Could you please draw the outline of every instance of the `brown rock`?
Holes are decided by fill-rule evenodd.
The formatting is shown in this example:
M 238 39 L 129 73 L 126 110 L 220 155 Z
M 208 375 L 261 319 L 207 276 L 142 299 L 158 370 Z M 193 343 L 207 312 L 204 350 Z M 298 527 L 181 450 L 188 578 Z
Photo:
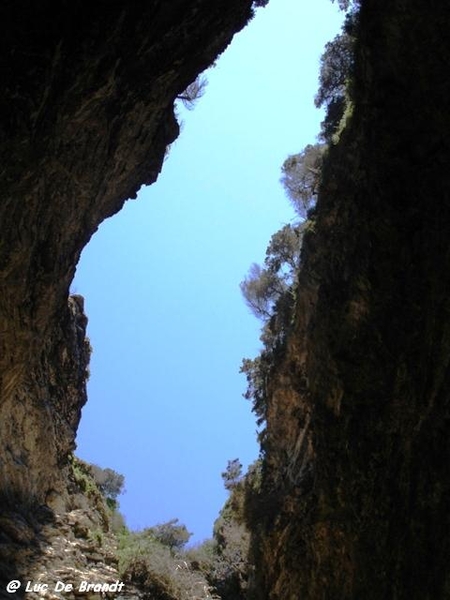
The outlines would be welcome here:
M 86 384 L 90 347 L 85 335 L 87 321 L 81 296 L 68 297 L 68 291 L 81 251 L 103 219 L 116 213 L 127 199 L 134 198 L 141 185 L 153 183 L 159 174 L 167 145 L 175 139 L 179 130 L 173 111 L 174 100 L 227 46 L 235 33 L 245 25 L 252 13 L 252 0 L 178 0 L 174 2 L 139 0 L 135 2 L 91 3 L 63 3 L 56 7 L 47 3 L 3 2 L 0 7 L 0 68 L 2 88 L 0 107 L 1 229 L 0 260 L 0 500 L 3 506 L 12 506 L 26 513 L 47 501 L 61 515 L 67 504 L 56 499 L 67 496 L 66 462 L 75 445 L 74 440 L 86 394 Z M 8 538 L 29 542 L 32 536 L 26 526 L 7 520 L 1 523 Z M 85 534 L 84 525 L 78 524 L 78 534 Z M 11 557 L 11 569 L 19 568 Z
M 338 145 L 331 148 L 313 224 L 305 238 L 295 321 L 283 351 L 277 355 L 268 387 L 268 419 L 263 487 L 254 523 L 253 551 L 257 566 L 255 589 L 257 599 L 346 600 L 442 600 L 450 598 L 450 524 L 448 514 L 450 491 L 450 257 L 449 245 L 450 219 L 450 114 L 448 110 L 450 45 L 446 32 L 450 24 L 450 6 L 440 3 L 363 0 L 355 71 L 353 115 Z

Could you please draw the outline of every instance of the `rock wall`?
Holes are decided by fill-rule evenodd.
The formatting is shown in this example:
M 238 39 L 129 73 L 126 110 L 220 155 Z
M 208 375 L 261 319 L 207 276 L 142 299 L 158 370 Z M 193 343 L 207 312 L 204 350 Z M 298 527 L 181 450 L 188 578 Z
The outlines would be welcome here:
M 78 348 L 63 349 L 62 340 L 74 327 L 67 306 L 68 289 L 81 251 L 102 220 L 118 211 L 127 198 L 134 198 L 140 186 L 154 182 L 160 170 L 166 146 L 179 134 L 173 111 L 174 98 L 226 47 L 235 32 L 244 26 L 251 15 L 251 0 L 218 1 L 213 6 L 204 0 L 165 2 L 147 0 L 138 2 L 63 3 L 57 11 L 51 3 L 4 2 L 0 8 L 1 46 L 0 70 L 2 82 L 0 162 L 1 166 L 0 323 L 1 432 L 0 443 L 2 493 L 42 500 L 57 478 L 55 470 L 73 446 L 73 438 L 86 391 L 80 386 L 78 402 L 63 380 Z M 77 312 L 77 327 L 84 328 L 82 313 Z M 71 300 L 72 310 L 80 300 Z M 68 412 L 67 426 L 61 423 Z
M 252 0 L 193 0 L 114 2 L 28 2 L 17 0 L 0 3 L 0 78 L 3 86 L 0 101 L 0 336 L 0 518 L 0 543 L 8 555 L 12 544 L 30 544 L 11 523 L 11 508 L 28 516 L 37 505 L 64 510 L 59 500 L 64 496 L 67 457 L 74 447 L 75 434 L 86 397 L 85 385 L 89 351 L 85 336 L 86 319 L 81 296 L 68 299 L 68 290 L 81 252 L 101 221 L 117 212 L 128 198 L 134 198 L 141 185 L 154 182 L 160 171 L 166 147 L 179 133 L 173 110 L 174 100 L 217 57 L 252 16 Z M 37 533 L 39 526 L 30 516 L 27 527 Z
M 450 251 L 450 184 L 449 47 L 450 11 L 444 3 L 418 0 L 363 0 L 358 48 L 353 118 L 329 158 L 314 224 L 306 236 L 295 323 L 269 383 L 268 431 L 262 493 L 253 534 L 254 596 L 267 599 L 438 600 L 450 597 L 449 472 Z M 44 552 L 36 541 L 56 511 L 81 509 L 64 505 L 65 468 L 85 399 L 85 381 L 89 349 L 84 336 L 86 322 L 80 297 L 68 298 L 68 290 L 81 251 L 101 222 L 158 175 L 166 147 L 179 133 L 173 113 L 173 99 L 222 51 L 251 15 L 251 0 L 198 0 L 62 3 L 58 11 L 48 2 L 33 3 L 4 1 L 0 8 L 1 137 L 0 142 L 0 288 L 0 482 L 1 486 L 0 555 L 3 576 L 21 573 L 34 552 Z M 59 540 L 58 528 L 48 536 Z
M 305 239 L 295 321 L 283 352 L 277 357 L 269 385 L 268 423 L 263 487 L 254 523 L 253 552 L 257 568 L 253 592 L 258 599 L 347 600 L 431 600 L 450 598 L 450 520 L 447 504 L 450 492 L 450 181 L 449 42 L 446 32 L 450 24 L 450 8 L 442 3 L 424 3 L 418 0 L 363 0 L 354 80 L 354 115 L 327 162 L 316 215 Z
M 69 453 L 75 449 L 74 441 L 83 406 L 86 401 L 86 383 L 91 348 L 85 336 L 87 321 L 83 311 L 83 297 L 71 296 L 52 332 L 52 338 L 43 341 L 37 356 L 33 358 L 33 371 L 26 374 L 21 384 L 10 394 L 5 395 L 2 404 L 2 419 L 0 423 L 0 438 L 3 445 L 0 457 L 0 492 L 3 503 L 13 506 L 19 501 L 29 508 L 34 502 L 43 503 L 62 492 L 60 474 Z

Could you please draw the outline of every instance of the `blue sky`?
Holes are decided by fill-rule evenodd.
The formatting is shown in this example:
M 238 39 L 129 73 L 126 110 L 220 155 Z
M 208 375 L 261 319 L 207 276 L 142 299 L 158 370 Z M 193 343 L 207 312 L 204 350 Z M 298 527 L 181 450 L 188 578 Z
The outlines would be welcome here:
M 192 112 L 178 109 L 184 124 L 180 138 L 173 145 L 157 183 L 141 190 L 137 200 L 129 201 L 120 213 L 103 223 L 83 253 L 72 290 L 85 296 L 89 321 L 88 334 L 94 349 L 86 404 L 77 439 L 79 457 L 125 474 L 127 491 L 119 500 L 129 528 L 142 528 L 177 517 L 194 533 L 193 542 L 212 536 L 212 525 L 227 495 L 220 475 L 229 460 L 239 457 L 245 466 L 257 458 L 256 426 L 250 404 L 241 397 L 246 388 L 245 377 L 238 372 L 243 357 L 253 357 L 259 352 L 259 324 L 246 306 L 238 289 L 252 262 L 262 262 L 270 236 L 294 216 L 279 182 L 281 166 L 287 156 L 314 142 L 323 116 L 312 104 L 317 87 L 319 60 L 325 43 L 337 34 L 343 16 L 330 1 L 271 0 L 207 73 L 209 83 L 205 94 Z

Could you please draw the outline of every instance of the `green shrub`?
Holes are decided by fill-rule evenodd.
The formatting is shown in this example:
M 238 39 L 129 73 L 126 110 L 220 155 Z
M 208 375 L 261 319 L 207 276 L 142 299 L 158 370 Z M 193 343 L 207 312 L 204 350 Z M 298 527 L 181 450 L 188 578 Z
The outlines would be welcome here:
M 119 544 L 119 571 L 124 581 L 136 584 L 142 587 L 153 600 L 190 600 L 195 597 L 201 600 L 210 600 L 215 597 L 212 589 L 204 574 L 199 570 L 193 568 L 184 552 L 175 552 L 167 545 L 163 544 L 155 538 L 151 531 L 152 527 L 139 533 L 131 533 L 121 536 Z

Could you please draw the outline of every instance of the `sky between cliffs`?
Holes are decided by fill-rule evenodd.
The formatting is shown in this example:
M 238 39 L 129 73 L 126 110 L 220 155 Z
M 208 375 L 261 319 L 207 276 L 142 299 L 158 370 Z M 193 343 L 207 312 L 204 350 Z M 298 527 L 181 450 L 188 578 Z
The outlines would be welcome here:
M 343 16 L 330 0 L 272 0 L 266 8 L 258 10 L 256 18 L 241 32 L 207 75 L 210 85 L 192 113 L 178 110 L 185 123 L 180 137 L 174 144 L 157 183 L 140 191 L 137 201 L 128 201 L 120 214 L 104 222 L 83 253 L 72 289 L 85 296 L 89 323 L 88 334 L 94 349 L 86 404 L 78 436 L 78 457 L 125 474 L 127 491 L 119 500 L 129 528 L 142 528 L 177 517 L 194 533 L 192 542 L 211 537 L 212 525 L 227 495 L 220 476 L 229 459 L 239 457 L 245 466 L 257 459 L 256 427 L 250 404 L 241 397 L 246 387 L 245 377 L 238 372 L 243 357 L 253 358 L 259 352 L 259 324 L 246 306 L 238 288 L 252 262 L 262 262 L 270 236 L 294 217 L 279 181 L 281 163 L 289 156 L 315 140 L 323 114 L 314 108 L 320 56 L 324 46 L 338 32 Z

